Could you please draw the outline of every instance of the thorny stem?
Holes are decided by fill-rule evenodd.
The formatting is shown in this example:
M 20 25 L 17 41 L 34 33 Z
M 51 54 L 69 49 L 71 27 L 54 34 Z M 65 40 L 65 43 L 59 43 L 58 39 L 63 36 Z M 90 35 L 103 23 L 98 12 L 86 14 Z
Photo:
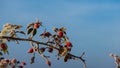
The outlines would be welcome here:
M 0 36 L 0 39 L 7 39 L 15 41 L 15 40 L 22 41 L 28 41 L 38 44 L 44 45 L 52 48 L 58 51 L 60 50 L 60 49 L 54 46 L 52 46 L 46 43 L 34 40 L 26 38 L 19 38 L 6 36 Z M 83 54 L 79 57 L 80 56 L 76 56 L 70 53 L 67 53 L 72 57 L 78 59 L 79 59 L 83 62 L 84 66 L 84 68 L 86 68 L 86 63 L 84 59 L 81 57 L 84 55 L 84 51 Z

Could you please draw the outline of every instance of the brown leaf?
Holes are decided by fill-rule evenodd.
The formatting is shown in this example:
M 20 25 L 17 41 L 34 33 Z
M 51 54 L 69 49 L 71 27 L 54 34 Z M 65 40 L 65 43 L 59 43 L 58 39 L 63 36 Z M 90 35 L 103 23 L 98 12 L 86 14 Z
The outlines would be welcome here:
M 16 31 L 16 33 L 20 33 L 25 35 L 26 33 L 22 31 Z
M 18 26 L 16 26 L 15 29 L 19 29 L 23 26 L 20 25 Z
M 54 27 L 52 30 L 55 32 L 59 31 L 57 30 L 59 29 Z
M 66 36 L 63 36 L 64 40 L 67 41 L 70 39 Z
M 30 64 L 34 63 L 35 56 L 34 58 L 34 55 L 31 59 Z
M 59 30 L 61 31 L 65 31 L 67 29 L 65 27 L 61 27 Z
M 67 62 L 69 58 L 67 54 L 64 59 L 64 62 Z
M 32 24 L 28 24 L 27 29 L 28 29 L 34 25 L 34 23 L 30 23 Z

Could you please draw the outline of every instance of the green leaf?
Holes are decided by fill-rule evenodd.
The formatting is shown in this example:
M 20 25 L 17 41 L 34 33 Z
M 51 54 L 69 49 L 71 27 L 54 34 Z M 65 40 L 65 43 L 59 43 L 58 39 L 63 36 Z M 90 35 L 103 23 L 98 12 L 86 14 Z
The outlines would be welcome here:
M 29 28 L 31 29 L 28 29 L 27 34 L 30 34 L 33 30 L 33 28 Z
M 9 54 L 8 50 L 6 48 L 4 51 L 3 49 L 4 54 Z
M 32 34 L 32 36 L 36 35 L 37 31 L 37 29 L 33 29 Z

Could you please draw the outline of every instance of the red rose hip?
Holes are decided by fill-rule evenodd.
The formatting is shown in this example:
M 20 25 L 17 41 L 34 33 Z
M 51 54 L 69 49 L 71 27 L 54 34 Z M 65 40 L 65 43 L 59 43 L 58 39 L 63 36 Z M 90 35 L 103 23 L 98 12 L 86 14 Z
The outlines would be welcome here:
M 0 46 L 0 48 L 4 50 L 5 48 L 6 50 L 6 47 L 4 43 L 3 42 Z
M 39 23 L 35 23 L 34 26 L 35 29 L 39 28 L 40 24 Z
M 52 53 L 53 52 L 53 48 L 49 48 L 48 51 L 48 52 Z
M 69 47 L 72 47 L 72 43 L 70 42 L 66 42 L 65 45 Z
M 51 36 L 50 32 L 46 32 L 43 34 L 47 37 Z
M 40 52 L 41 50 L 42 54 L 45 50 L 45 48 L 40 48 Z
M 58 34 L 59 37 L 63 37 L 63 32 L 61 31 L 59 31 Z
M 8 59 L 4 59 L 5 64 L 6 63 L 9 63 L 9 60 Z
M 22 67 L 23 66 L 27 64 L 25 62 L 21 62 Z
M 34 52 L 33 48 L 30 48 L 28 51 L 28 53 L 33 53 Z

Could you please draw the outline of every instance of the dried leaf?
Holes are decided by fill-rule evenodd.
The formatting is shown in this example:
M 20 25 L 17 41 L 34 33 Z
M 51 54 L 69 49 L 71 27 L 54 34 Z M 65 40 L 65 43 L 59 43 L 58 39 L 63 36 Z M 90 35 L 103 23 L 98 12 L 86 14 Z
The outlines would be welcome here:
M 66 36 L 63 36 L 64 40 L 67 41 L 70 39 Z
M 45 37 L 44 33 L 43 33 L 39 35 L 41 38 L 45 38 Z
M 67 29 L 65 27 L 61 27 L 59 30 L 61 31 L 65 31 Z
M 4 57 L 0 57 L 0 61 L 4 59 Z
M 1 57 L 3 55 L 1 51 L 0 54 Z
M 15 29 L 19 29 L 23 26 L 20 25 L 18 26 L 16 26 Z
M 31 29 L 28 29 L 27 34 L 30 34 L 33 30 L 33 28 L 29 28 Z
M 67 34 L 65 33 L 67 32 L 63 31 L 64 34 Z
M 53 27 L 55 28 L 51 29 L 56 32 L 58 31 L 58 28 Z
M 25 35 L 26 33 L 22 31 L 16 31 L 16 33 L 20 33 Z
M 21 61 L 17 61 L 17 64 L 21 63 L 19 62 Z
M 30 64 L 34 63 L 35 56 L 34 58 L 34 55 L 31 59 Z
M 62 53 L 59 55 L 63 56 L 66 56 L 68 54 L 68 50 L 67 47 L 62 48 L 64 49 Z
M 28 23 L 27 29 L 28 29 L 35 24 L 33 23 L 29 24 Z
M 67 62 L 68 60 L 68 56 L 66 55 L 64 59 L 64 62 Z
M 6 45 L 5 43 L 5 48 L 3 49 L 3 53 L 6 54 L 6 53 L 9 54 L 8 49 L 7 43 Z
M 37 29 L 33 29 L 32 34 L 32 36 L 36 35 L 37 31 Z

